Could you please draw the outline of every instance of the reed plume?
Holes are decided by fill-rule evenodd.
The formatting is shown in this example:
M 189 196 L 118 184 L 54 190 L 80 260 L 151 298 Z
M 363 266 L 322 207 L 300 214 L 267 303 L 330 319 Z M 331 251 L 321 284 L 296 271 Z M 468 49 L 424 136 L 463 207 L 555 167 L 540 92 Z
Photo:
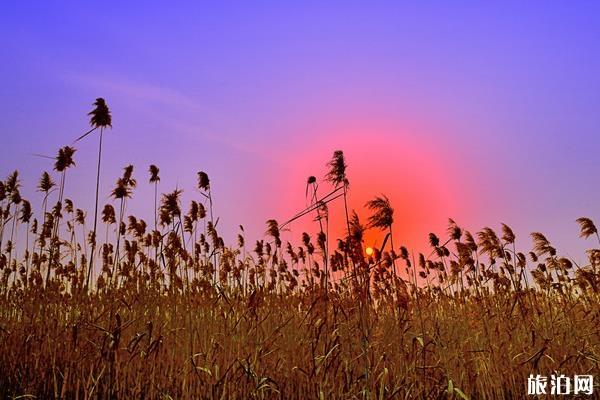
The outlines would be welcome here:
M 385 195 L 381 195 L 374 198 L 366 203 L 366 207 L 374 213 L 369 218 L 369 227 L 384 230 L 388 230 L 390 239 L 390 244 L 392 257 L 392 261 L 394 277 L 397 279 L 397 274 L 394 253 L 393 231 L 392 228 L 394 221 L 394 210 L 389 200 Z
M 585 238 L 587 239 L 589 236 L 596 235 L 600 243 L 600 237 L 598 233 L 598 231 L 592 220 L 586 217 L 581 217 L 576 220 L 580 227 L 580 237 Z
M 109 109 L 104 99 L 102 98 L 97 98 L 93 105 L 95 106 L 93 110 L 88 113 L 90 117 L 90 123 L 92 129 L 79 137 L 76 141 L 79 141 L 98 128 L 100 129 L 98 155 L 95 195 L 94 220 L 92 238 L 92 245 L 90 261 L 85 288 L 88 289 L 90 277 L 94 262 L 97 237 L 98 202 L 99 198 L 100 173 L 101 166 L 103 135 L 104 129 L 108 127 L 112 128 L 112 117 Z
M 152 164 L 149 168 L 149 172 L 150 176 L 149 181 L 150 184 L 154 184 L 154 209 L 153 213 L 154 219 L 154 230 L 157 230 L 157 221 L 158 203 L 157 205 L 158 199 L 158 182 L 160 182 L 159 169 L 156 165 Z

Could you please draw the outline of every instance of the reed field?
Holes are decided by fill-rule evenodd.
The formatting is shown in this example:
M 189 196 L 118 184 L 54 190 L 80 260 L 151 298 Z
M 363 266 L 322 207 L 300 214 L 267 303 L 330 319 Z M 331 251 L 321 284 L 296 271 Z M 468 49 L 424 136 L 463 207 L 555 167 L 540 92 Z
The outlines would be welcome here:
M 74 145 L 62 147 L 38 182 L 21 182 L 17 170 L 0 182 L 0 398 L 13 399 L 518 399 L 527 397 L 527 378 L 532 374 L 595 375 L 594 395 L 574 398 L 594 398 L 600 391 L 600 237 L 592 219 L 584 217 L 574 220 L 589 248 L 583 266 L 560 254 L 541 232 L 518 238 L 507 224 L 497 231 L 487 228 L 472 233 L 449 219 L 447 232 L 429 234 L 429 250 L 412 254 L 393 236 L 394 208 L 383 194 L 366 203 L 367 217 L 362 219 L 346 205 L 352 193 L 345 154 L 337 150 L 324 166 L 323 179 L 309 176 L 305 185 L 309 206 L 287 221 L 267 220 L 263 238 L 248 238 L 240 226 L 237 243 L 226 243 L 219 234 L 211 189 L 220 187 L 204 172 L 197 172 L 197 188 L 187 188 L 197 199 L 182 205 L 181 190 L 163 193 L 158 166 L 125 167 L 104 205 L 100 201 L 109 193 L 99 193 L 103 136 L 113 123 L 105 100 L 98 98 L 90 114 L 91 130 L 83 134 Z M 95 209 L 81 210 L 64 189 L 69 170 L 75 168 L 76 146 L 80 140 L 99 140 Z M 154 213 L 148 221 L 125 212 L 139 185 L 151 185 L 155 195 L 145 206 Z M 328 237 L 329 203 L 342 203 L 346 237 Z M 297 243 L 284 242 L 280 233 L 291 221 L 302 218 L 313 220 L 317 234 L 295 232 Z M 380 232 L 383 245 L 374 249 L 364 247 L 363 236 L 368 228 Z M 39 197 L 29 200 L 21 197 L 20 187 L 37 184 Z

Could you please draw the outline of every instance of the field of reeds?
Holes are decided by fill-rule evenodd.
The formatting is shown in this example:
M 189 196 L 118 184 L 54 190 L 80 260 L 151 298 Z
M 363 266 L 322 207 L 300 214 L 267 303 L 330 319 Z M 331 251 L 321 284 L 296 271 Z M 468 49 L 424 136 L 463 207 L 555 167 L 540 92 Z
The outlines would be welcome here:
M 519 241 L 505 224 L 498 233 L 488 227 L 472 234 L 450 219 L 446 233 L 429 235 L 430 250 L 415 255 L 393 240 L 394 210 L 386 196 L 376 197 L 365 206 L 371 213 L 363 223 L 347 206 L 349 179 L 343 152 L 337 150 L 326 166 L 324 182 L 309 176 L 306 192 L 311 204 L 291 219 L 313 218 L 318 235 L 298 234 L 298 243 L 282 243 L 280 232 L 290 221 L 267 220 L 265 237 L 246 239 L 242 226 L 236 243 L 225 243 L 216 227 L 211 188 L 214 184 L 206 173 L 198 172 L 197 200 L 183 206 L 180 191 L 159 193 L 160 169 L 154 165 L 142 174 L 134 174 L 134 166 L 127 166 L 112 191 L 110 204 L 99 204 L 97 180 L 95 210 L 79 210 L 64 189 L 68 170 L 74 167 L 75 147 L 62 147 L 53 161 L 53 172 L 43 172 L 38 183 L 39 199 L 30 202 L 20 196 L 21 181 L 16 171 L 0 182 L 0 393 L 1 398 L 139 399 L 519 399 L 527 396 L 527 377 L 531 374 L 600 375 L 600 236 L 591 218 L 578 218 L 582 239 L 590 242 L 586 266 L 561 256 L 541 232 Z M 152 185 L 155 191 L 154 214 L 149 222 L 125 212 L 138 184 Z M 78 140 L 100 139 L 98 171 L 100 177 L 102 134 L 113 123 L 106 103 L 99 98 L 90 114 L 92 129 Z M 327 237 L 328 203 L 343 202 L 347 236 L 340 238 Z M 363 236 L 367 229 L 380 230 L 383 244 L 379 249 L 364 249 Z

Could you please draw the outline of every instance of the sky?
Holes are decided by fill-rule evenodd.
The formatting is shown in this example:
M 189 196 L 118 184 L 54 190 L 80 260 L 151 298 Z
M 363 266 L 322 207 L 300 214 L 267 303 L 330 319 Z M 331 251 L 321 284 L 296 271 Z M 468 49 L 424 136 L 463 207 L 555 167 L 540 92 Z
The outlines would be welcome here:
M 31 154 L 55 155 L 60 146 L 68 145 L 89 128 L 89 112 L 96 97 L 105 97 L 113 116 L 113 128 L 105 133 L 100 202 L 110 202 L 109 193 L 124 166 L 133 163 L 139 184 L 127 212 L 152 217 L 152 188 L 147 182 L 147 166 L 155 163 L 161 170 L 160 192 L 184 189 L 184 204 L 202 196 L 195 190 L 197 170 L 210 174 L 220 233 L 232 241 L 241 223 L 250 242 L 263 236 L 267 219 L 286 220 L 306 205 L 305 184 L 309 174 L 322 180 L 334 149 L 344 150 L 348 164 L 349 204 L 366 221 L 365 202 L 376 195 L 387 194 L 395 209 L 395 241 L 417 251 L 425 251 L 428 232 L 444 236 L 448 218 L 473 231 L 506 223 L 516 231 L 519 250 L 530 250 L 532 230 L 544 232 L 561 253 L 583 262 L 585 249 L 598 244 L 578 238 L 577 217 L 588 216 L 600 223 L 600 164 L 597 157 L 600 146 L 600 3 L 596 2 L 418 2 L 181 2 L 10 2 L 2 5 L 0 17 L 0 177 L 20 169 L 24 196 L 39 205 L 42 197 L 34 189 L 41 172 L 52 168 L 51 161 Z M 76 168 L 68 172 L 65 193 L 78 207 L 93 211 L 98 135 L 91 135 L 77 144 Z M 298 243 L 302 231 L 317 229 L 310 217 L 292 224 L 283 238 Z M 331 235 L 340 235 L 344 226 L 343 207 L 339 201 L 330 207 Z M 380 245 L 383 234 L 371 230 L 366 245 Z M 329 188 L 324 181 L 318 189 L 324 194 Z

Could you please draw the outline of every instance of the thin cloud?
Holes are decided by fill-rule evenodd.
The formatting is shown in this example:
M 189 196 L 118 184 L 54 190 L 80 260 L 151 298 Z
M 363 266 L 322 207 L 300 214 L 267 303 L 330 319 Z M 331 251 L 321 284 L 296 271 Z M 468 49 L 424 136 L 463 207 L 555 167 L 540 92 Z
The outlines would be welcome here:
M 282 161 L 275 151 L 268 151 L 262 147 L 247 143 L 223 132 L 223 128 L 210 127 L 208 121 L 198 121 L 198 114 L 202 115 L 217 116 L 226 121 L 227 117 L 217 110 L 204 105 L 196 99 L 171 88 L 144 83 L 133 82 L 121 79 L 71 74 L 60 75 L 61 79 L 75 85 L 93 89 L 103 93 L 112 93 L 129 100 L 135 101 L 138 107 L 147 108 L 147 112 L 158 122 L 170 127 L 174 130 L 182 133 L 189 137 L 196 137 L 200 135 L 205 139 L 215 143 L 221 144 L 240 152 L 251 154 L 275 162 Z M 170 117 L 165 113 L 157 114 L 151 111 L 156 108 L 155 103 L 161 103 L 180 112 L 195 113 L 183 119 Z
M 59 77 L 67 82 L 99 90 L 106 91 L 141 100 L 164 103 L 169 105 L 181 107 L 196 111 L 207 111 L 207 107 L 202 105 L 195 99 L 172 89 L 145 83 L 136 83 L 129 81 L 111 78 L 112 79 L 94 76 L 76 75 L 66 74 Z

